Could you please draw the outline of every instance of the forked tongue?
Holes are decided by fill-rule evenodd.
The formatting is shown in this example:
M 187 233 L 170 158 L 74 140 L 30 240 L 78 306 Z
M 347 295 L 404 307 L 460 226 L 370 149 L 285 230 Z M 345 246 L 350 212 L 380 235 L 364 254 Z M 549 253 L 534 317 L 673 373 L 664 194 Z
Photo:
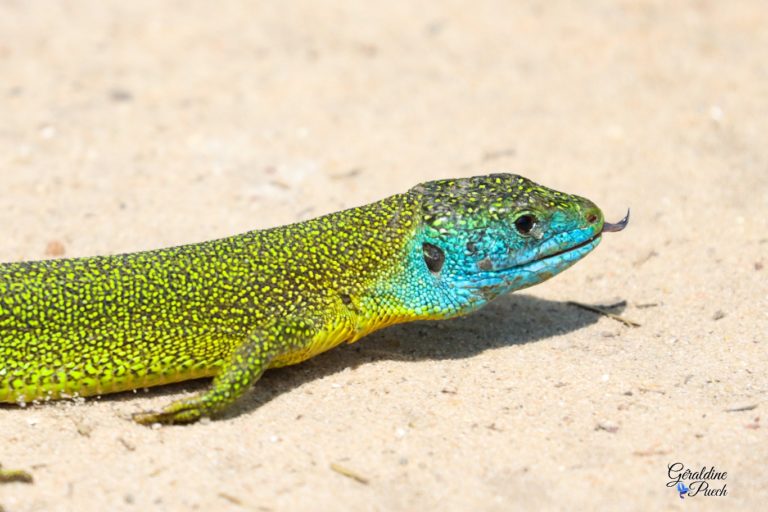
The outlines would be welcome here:
M 602 232 L 618 232 L 623 230 L 627 225 L 629 221 L 630 215 L 630 210 L 628 209 L 626 216 L 617 223 L 612 223 L 604 222 Z

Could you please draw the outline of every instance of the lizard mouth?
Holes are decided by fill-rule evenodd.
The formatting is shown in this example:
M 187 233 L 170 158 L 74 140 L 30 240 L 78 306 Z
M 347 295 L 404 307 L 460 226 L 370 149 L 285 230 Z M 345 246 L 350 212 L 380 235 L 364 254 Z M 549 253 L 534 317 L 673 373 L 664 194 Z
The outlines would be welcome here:
M 541 261 L 556 257 L 582 248 L 594 243 L 600 239 L 602 235 L 602 232 L 600 232 L 585 241 L 573 246 L 542 257 L 533 261 Z
M 582 248 L 599 241 L 603 233 L 610 232 L 619 232 L 626 228 L 629 222 L 630 214 L 630 210 L 628 209 L 627 214 L 619 222 L 615 223 L 604 222 L 603 225 L 602 230 L 590 238 L 576 245 L 544 256 L 533 261 L 540 261 L 559 256 Z
M 629 210 L 627 215 L 617 223 L 604 222 L 601 230 L 590 237 L 574 245 L 547 253 L 542 254 L 538 257 L 519 263 L 494 267 L 489 257 L 478 263 L 478 269 L 486 276 L 496 274 L 512 273 L 525 270 L 532 267 L 541 268 L 541 264 L 550 265 L 549 261 L 570 253 L 577 253 L 582 250 L 584 253 L 574 258 L 562 258 L 563 262 L 555 262 L 550 266 L 557 266 L 562 263 L 569 266 L 579 260 L 597 246 L 602 237 L 603 233 L 621 231 L 627 226 L 629 219 Z M 580 235 L 580 232 L 588 231 L 589 227 L 578 230 L 560 234 L 560 236 L 578 238 L 587 234 Z M 556 249 L 559 244 L 561 248 L 563 242 L 559 243 L 553 239 L 548 239 L 550 249 Z

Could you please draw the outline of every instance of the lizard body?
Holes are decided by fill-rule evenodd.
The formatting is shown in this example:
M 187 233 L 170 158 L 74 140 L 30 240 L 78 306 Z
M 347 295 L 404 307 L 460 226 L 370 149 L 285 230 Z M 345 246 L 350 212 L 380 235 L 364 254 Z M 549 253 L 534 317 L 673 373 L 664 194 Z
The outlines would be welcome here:
M 504 174 L 428 182 L 381 201 L 295 224 L 192 245 L 121 255 L 0 264 L 0 402 L 16 402 L 110 393 L 204 377 L 215 377 L 209 391 L 173 403 L 161 411 L 135 415 L 138 422 L 187 422 L 221 412 L 247 390 L 266 369 L 298 363 L 344 342 L 352 342 L 382 327 L 411 320 L 449 318 L 473 311 L 498 295 L 539 283 L 575 263 L 599 243 L 604 224 L 602 212 L 585 198 L 556 192 L 514 175 Z

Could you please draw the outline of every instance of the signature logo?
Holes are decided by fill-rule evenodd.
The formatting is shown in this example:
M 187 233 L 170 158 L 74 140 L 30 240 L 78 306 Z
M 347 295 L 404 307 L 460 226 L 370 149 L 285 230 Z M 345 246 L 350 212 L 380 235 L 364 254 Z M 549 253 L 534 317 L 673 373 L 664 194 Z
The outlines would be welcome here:
M 724 471 L 718 471 L 715 466 L 708 467 L 703 467 L 699 470 L 694 471 L 688 468 L 681 462 L 676 462 L 668 465 L 668 474 L 669 480 L 666 485 L 675 488 L 680 498 L 702 496 L 727 496 L 727 487 L 725 481 L 728 474 Z

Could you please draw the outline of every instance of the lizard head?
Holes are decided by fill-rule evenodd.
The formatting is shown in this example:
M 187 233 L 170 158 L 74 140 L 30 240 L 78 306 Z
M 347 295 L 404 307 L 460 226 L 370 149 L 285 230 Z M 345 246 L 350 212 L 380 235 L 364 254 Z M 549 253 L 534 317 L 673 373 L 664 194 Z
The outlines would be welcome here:
M 427 308 L 439 312 L 451 310 L 451 314 L 460 314 L 476 309 L 499 295 L 534 285 L 550 278 L 566 269 L 585 256 L 599 244 L 602 232 L 622 230 L 629 218 L 617 224 L 605 223 L 602 211 L 588 199 L 555 191 L 539 185 L 523 177 L 509 174 L 494 174 L 485 176 L 427 182 L 411 190 L 420 195 L 421 225 L 412 250 L 413 260 L 422 266 L 426 282 L 437 293 L 429 294 L 441 303 Z

